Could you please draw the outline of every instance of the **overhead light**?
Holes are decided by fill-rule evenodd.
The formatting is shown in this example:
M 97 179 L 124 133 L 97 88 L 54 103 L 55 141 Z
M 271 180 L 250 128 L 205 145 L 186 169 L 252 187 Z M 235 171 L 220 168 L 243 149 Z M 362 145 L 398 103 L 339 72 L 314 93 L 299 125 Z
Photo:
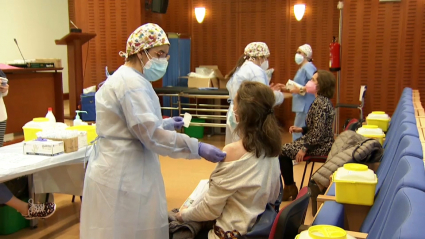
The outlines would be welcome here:
M 195 15 L 198 22 L 198 23 L 202 23 L 204 19 L 206 11 L 204 7 L 197 7 L 199 8 L 195 8 Z
M 294 8 L 295 17 L 299 22 L 302 19 L 305 12 L 306 6 L 305 4 L 297 4 L 293 6 L 295 7 Z

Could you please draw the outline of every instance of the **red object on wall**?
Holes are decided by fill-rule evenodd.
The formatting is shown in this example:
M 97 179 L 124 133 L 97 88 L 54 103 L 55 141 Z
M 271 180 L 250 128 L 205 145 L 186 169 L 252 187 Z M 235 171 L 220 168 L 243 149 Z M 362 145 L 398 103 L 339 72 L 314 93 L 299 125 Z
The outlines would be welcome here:
M 333 41 L 334 42 L 330 43 L 330 56 L 329 67 L 330 71 L 339 71 L 341 70 L 340 63 L 340 44 L 337 42 L 335 37 L 333 37 Z

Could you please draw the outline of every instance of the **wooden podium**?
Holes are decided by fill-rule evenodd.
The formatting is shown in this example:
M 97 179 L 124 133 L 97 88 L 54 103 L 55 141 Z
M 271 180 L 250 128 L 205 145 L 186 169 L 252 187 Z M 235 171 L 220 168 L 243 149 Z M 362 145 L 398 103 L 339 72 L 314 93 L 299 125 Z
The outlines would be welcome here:
M 59 122 L 64 122 L 64 108 L 63 99 L 62 76 L 61 68 L 18 68 L 14 67 L 8 68 L 4 68 L 0 67 L 7 76 L 9 80 L 10 89 L 8 95 L 3 98 L 7 109 L 8 119 L 6 130 L 6 134 L 12 133 L 17 134 L 22 134 L 22 127 L 28 122 L 37 117 L 43 117 L 46 115 L 48 107 L 53 107 L 53 112 L 58 123 Z M 17 137 L 17 139 L 22 140 L 21 138 Z
M 93 33 L 79 33 L 71 32 L 59 40 L 55 40 L 56 45 L 67 45 L 68 57 L 68 75 L 69 83 L 68 81 L 69 89 L 70 115 L 71 119 L 75 117 L 75 112 L 80 101 L 80 96 L 83 92 L 83 73 L 82 50 L 82 45 L 90 40 L 97 35 Z

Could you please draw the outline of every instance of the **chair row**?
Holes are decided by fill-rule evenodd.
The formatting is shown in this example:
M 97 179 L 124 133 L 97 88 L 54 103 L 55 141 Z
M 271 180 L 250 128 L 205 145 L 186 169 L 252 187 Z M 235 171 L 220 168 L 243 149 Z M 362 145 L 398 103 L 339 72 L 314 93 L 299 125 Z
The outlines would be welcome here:
M 409 88 L 405 88 L 391 120 L 384 145 L 384 153 L 376 173 L 378 178 L 375 195 L 375 201 L 372 207 L 335 203 L 335 187 L 333 183 L 324 196 L 319 196 L 318 202 L 323 202 L 314 220 L 313 225 L 334 225 L 348 230 L 361 232 L 361 234 L 352 235 L 358 238 L 425 238 L 425 227 L 418 225 L 425 217 L 425 206 L 422 201 L 425 197 L 425 174 L 422 148 L 425 142 L 421 122 L 422 118 L 425 124 L 425 114 L 420 103 L 419 92 Z

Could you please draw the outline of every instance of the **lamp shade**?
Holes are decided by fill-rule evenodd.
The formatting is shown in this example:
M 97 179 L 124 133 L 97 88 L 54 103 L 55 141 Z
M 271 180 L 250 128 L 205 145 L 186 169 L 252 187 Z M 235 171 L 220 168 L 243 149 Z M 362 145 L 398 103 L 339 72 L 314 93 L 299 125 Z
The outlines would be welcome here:
M 195 8 L 195 15 L 198 22 L 198 23 L 202 23 L 204 19 L 206 11 L 207 10 L 203 7 L 197 7 L 199 8 Z
M 294 8 L 295 17 L 299 22 L 302 19 L 305 12 L 306 6 L 305 4 L 297 4 L 293 6 L 295 7 Z

